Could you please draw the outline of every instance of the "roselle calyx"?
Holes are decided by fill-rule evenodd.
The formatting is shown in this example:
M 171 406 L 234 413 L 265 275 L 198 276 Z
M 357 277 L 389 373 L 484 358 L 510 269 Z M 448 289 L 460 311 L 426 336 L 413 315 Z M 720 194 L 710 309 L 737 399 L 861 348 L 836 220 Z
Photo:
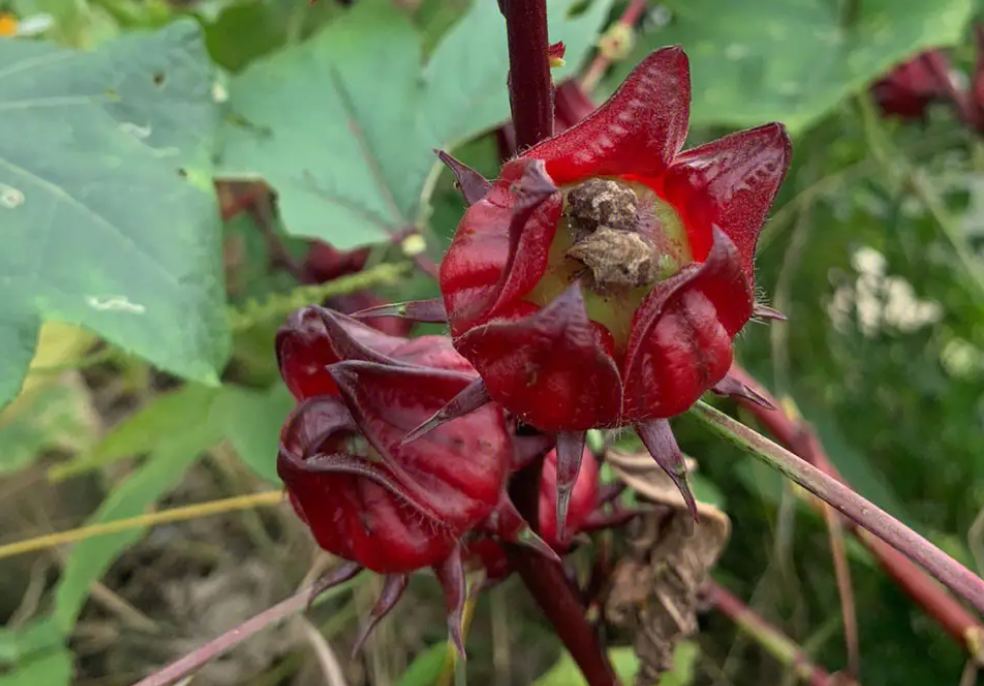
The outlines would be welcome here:
M 298 516 L 306 523 L 320 547 L 356 565 L 344 569 L 349 576 L 364 567 L 387 576 L 383 591 L 362 636 L 397 602 L 411 572 L 430 567 L 445 588 L 451 636 L 460 642 L 460 604 L 464 599 L 463 551 L 469 538 L 483 536 L 528 545 L 552 557 L 556 556 L 530 529 L 508 500 L 505 481 L 515 466 L 516 452 L 503 410 L 494 402 L 438 427 L 412 444 L 402 441 L 408 431 L 428 418 L 477 380 L 477 375 L 446 337 L 431 336 L 409 339 L 385 335 L 339 313 L 319 307 L 307 307 L 295 312 L 277 334 L 277 353 L 283 378 L 300 402 L 283 425 L 277 467 Z

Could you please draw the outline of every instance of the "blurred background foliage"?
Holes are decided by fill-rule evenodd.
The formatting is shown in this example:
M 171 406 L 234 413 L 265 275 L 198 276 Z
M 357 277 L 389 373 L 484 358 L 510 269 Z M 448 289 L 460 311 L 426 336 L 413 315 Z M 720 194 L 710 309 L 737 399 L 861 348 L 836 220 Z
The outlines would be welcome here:
M 273 488 L 277 431 L 292 402 L 277 378 L 271 347 L 274 330 L 292 307 L 366 288 L 399 300 L 437 295 L 433 281 L 407 264 L 423 236 L 426 254 L 439 261 L 462 210 L 449 178 L 434 168 L 431 147 L 447 147 L 490 177 L 500 164 L 493 130 L 507 115 L 504 26 L 492 0 L 319 0 L 0 0 L 0 339 L 0 508 L 0 544 L 167 507 Z M 691 57 L 694 87 L 692 145 L 745 126 L 783 120 L 794 135 L 794 163 L 760 243 L 757 283 L 763 297 L 790 317 L 788 325 L 750 325 L 737 346 L 740 360 L 779 396 L 790 396 L 818 432 L 835 464 L 858 490 L 979 572 L 984 555 L 984 144 L 944 106 L 931 107 L 922 123 L 881 118 L 867 88 L 894 65 L 930 47 L 947 47 L 956 66 L 970 76 L 977 58 L 971 26 L 983 7 L 966 0 L 653 0 L 621 57 L 594 90 L 599 103 L 646 51 L 681 42 Z M 0 686 L 125 684 L 276 601 L 295 588 L 311 565 L 312 546 L 284 507 L 128 532 L 0 561 Z M 825 525 L 782 480 L 683 418 L 675 422 L 681 445 L 700 462 L 700 493 L 713 494 L 733 519 L 734 532 L 715 577 L 833 671 L 845 662 L 837 593 Z M 903 595 L 859 546 L 849 546 L 860 630 L 861 684 L 957 684 L 964 667 L 963 652 Z M 469 640 L 473 684 L 573 683 L 556 639 L 514 579 L 478 601 Z M 410 596 L 380 628 L 363 661 L 344 661 L 352 683 L 432 684 L 442 671 L 444 622 L 436 588 L 415 578 Z M 667 684 L 792 684 L 796 678 L 720 616 L 710 613 Z M 304 633 L 291 624 L 263 635 L 195 679 L 194 684 L 323 684 Z M 625 8 L 622 0 L 550 0 L 551 40 L 565 40 L 569 54 L 557 82 L 582 72 L 599 39 Z M 299 287 L 297 276 L 270 267 L 271 244 L 302 260 L 312 237 L 346 248 L 372 244 L 366 270 L 351 278 Z M 376 581 L 362 577 L 321 603 L 310 619 L 343 654 L 373 599 Z M 278 205 L 218 222 L 212 180 L 247 182 L 262 178 L 278 193 Z M 50 96 L 91 98 L 84 106 L 56 111 L 10 106 Z M 59 61 L 59 49 L 85 52 L 56 73 L 26 66 Z M 623 650 L 616 662 L 631 674 L 633 657 Z M 79 292 L 98 298 L 77 307 Z

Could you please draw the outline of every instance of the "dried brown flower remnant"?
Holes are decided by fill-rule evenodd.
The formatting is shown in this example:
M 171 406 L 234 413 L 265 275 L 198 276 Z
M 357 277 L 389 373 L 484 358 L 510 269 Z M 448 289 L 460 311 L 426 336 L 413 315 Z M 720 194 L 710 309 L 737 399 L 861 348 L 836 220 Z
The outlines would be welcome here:
M 635 651 L 641 663 L 636 682 L 640 686 L 660 683 L 660 675 L 672 668 L 674 651 L 678 642 L 696 632 L 700 591 L 730 536 L 730 520 L 724 512 L 707 503 L 698 503 L 700 522 L 691 536 L 687 534 L 693 527 L 691 515 L 681 495 L 669 477 L 646 454 L 634 455 L 613 452 L 607 457 L 617 475 L 647 501 L 655 505 L 653 512 L 639 517 L 630 530 L 629 553 L 620 560 L 613 572 L 605 605 L 605 618 L 614 625 L 627 628 L 636 635 Z

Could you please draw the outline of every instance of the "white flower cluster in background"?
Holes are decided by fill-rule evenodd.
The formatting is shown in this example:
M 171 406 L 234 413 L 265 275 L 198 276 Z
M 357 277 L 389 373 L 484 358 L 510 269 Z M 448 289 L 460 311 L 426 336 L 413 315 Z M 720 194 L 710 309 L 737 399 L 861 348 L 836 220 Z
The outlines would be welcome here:
M 863 335 L 870 337 L 887 327 L 905 333 L 912 332 L 941 320 L 942 308 L 938 302 L 919 299 L 908 281 L 900 277 L 886 275 L 886 259 L 880 252 L 865 245 L 854 252 L 851 261 L 857 275 L 856 281 L 843 283 L 837 287 L 827 307 L 828 315 L 837 331 L 844 332 L 849 329 L 856 317 L 856 326 Z

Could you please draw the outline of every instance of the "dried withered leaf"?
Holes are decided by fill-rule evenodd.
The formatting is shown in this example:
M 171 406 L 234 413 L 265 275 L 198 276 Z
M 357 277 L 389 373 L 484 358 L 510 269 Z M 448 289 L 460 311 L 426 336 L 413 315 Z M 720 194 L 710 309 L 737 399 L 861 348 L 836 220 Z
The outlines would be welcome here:
M 707 503 L 697 503 L 700 522 L 691 536 L 692 519 L 679 490 L 647 453 L 633 455 L 611 450 L 606 458 L 617 476 L 637 492 L 640 498 L 657 506 L 652 511 L 636 519 L 629 531 L 629 552 L 618 561 L 612 574 L 605 604 L 606 619 L 614 625 L 626 628 L 636 634 L 635 651 L 641 664 L 635 684 L 642 686 L 658 683 L 662 673 L 672 668 L 674 650 L 678 641 L 695 633 L 697 628 L 698 593 L 728 540 L 730 533 L 730 520 L 724 512 Z M 694 468 L 693 460 L 687 459 L 688 471 Z

